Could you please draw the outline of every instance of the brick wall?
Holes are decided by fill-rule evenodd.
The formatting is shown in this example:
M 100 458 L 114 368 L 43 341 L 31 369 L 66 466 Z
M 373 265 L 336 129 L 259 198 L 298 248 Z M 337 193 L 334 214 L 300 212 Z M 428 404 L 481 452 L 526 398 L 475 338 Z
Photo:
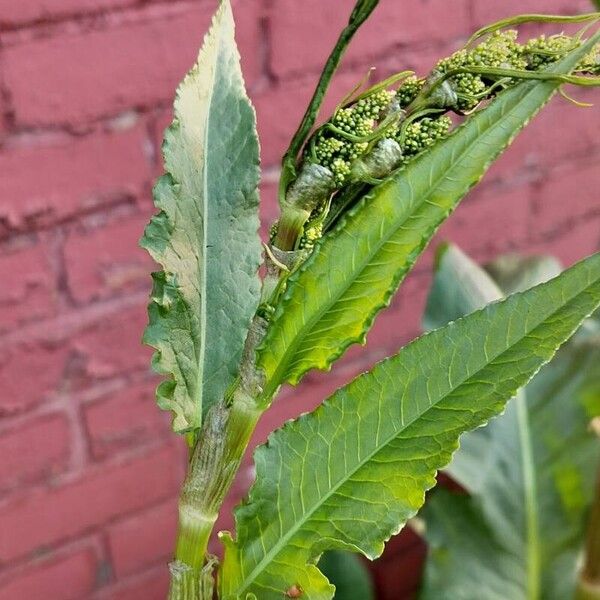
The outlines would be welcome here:
M 0 600 L 164 599 L 167 584 L 165 565 L 173 543 L 176 493 L 184 471 L 185 452 L 180 441 L 169 434 L 168 418 L 153 405 L 154 378 L 148 371 L 150 351 L 139 344 L 152 264 L 136 243 L 151 212 L 150 188 L 160 169 L 159 144 L 176 83 L 192 63 L 215 2 L 209 0 L 0 0 L 0 429 Z M 445 226 L 439 237 L 456 241 L 481 259 L 512 249 L 555 253 L 568 264 L 600 246 L 600 169 L 600 110 L 578 108 L 558 98 L 542 113 Z M 245 75 L 257 110 L 263 151 L 265 220 L 273 218 L 277 162 L 312 90 L 318 70 L 352 4 L 349 0 L 238 0 L 234 2 Z M 379 11 L 359 35 L 333 88 L 330 107 L 375 64 L 381 77 L 404 68 L 427 69 L 439 55 L 451 52 L 474 27 L 514 12 L 582 12 L 591 9 L 585 0 L 381 0 Z M 288 389 L 256 432 L 257 442 L 275 425 L 314 405 L 336 386 L 417 334 L 432 259 L 428 252 L 389 309 L 378 318 L 366 349 L 352 349 L 329 376 L 311 375 L 297 393 Z M 375 571 L 383 599 L 405 598 L 416 588 L 424 547 L 409 531 L 393 542 Z M 237 480 L 229 505 L 242 494 L 252 476 L 247 464 Z M 220 526 L 232 526 L 226 516 Z

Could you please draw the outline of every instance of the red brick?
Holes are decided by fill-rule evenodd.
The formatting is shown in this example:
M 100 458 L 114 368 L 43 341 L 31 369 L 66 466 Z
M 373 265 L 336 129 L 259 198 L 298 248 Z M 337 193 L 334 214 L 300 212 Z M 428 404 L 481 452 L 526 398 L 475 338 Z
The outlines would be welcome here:
M 0 197 L 4 198 L 0 211 L 0 237 L 2 234 L 2 221 L 8 228 L 23 230 L 38 226 L 46 226 L 58 220 L 69 218 L 81 211 L 88 211 L 111 202 L 140 195 L 149 176 L 149 167 L 144 156 L 144 131 L 140 126 L 130 130 L 109 134 L 96 133 L 79 139 L 67 139 L 54 145 L 6 149 L 0 156 L 0 172 L 4 173 L 0 181 Z
M 101 600 L 163 600 L 167 596 L 169 584 L 169 579 L 168 570 L 166 564 L 161 566 L 139 576 L 134 577 L 101 591 L 94 599 Z
M 23 484 L 35 482 L 53 477 L 64 471 L 67 465 L 69 454 L 69 429 L 68 424 L 64 416 L 55 414 L 27 421 L 15 428 L 9 428 L 0 435 L 0 455 L 3 459 L 0 463 L 0 492 L 9 490 Z
M 596 163 L 564 167 L 552 171 L 535 191 L 534 200 L 534 218 L 532 226 L 533 235 L 537 237 L 544 234 L 553 234 L 563 229 L 572 222 L 587 216 L 600 213 L 600 206 L 598 200 L 598 190 L 600 186 L 600 172 Z
M 10 285 L 2 286 L 0 290 L 0 333 L 19 324 L 50 316 L 56 312 L 56 294 L 54 276 L 48 259 L 49 249 L 46 245 L 40 243 L 0 256 L 0 280 L 6 282 L 10 281 Z
M 106 378 L 142 369 L 149 369 L 150 361 L 152 352 L 150 348 L 141 344 L 142 333 L 147 323 L 146 303 L 119 311 L 102 320 L 95 323 L 71 341 L 71 347 L 80 357 L 86 374 L 91 378 Z
M 118 523 L 109 528 L 108 535 L 110 549 L 115 573 L 118 579 L 140 571 L 147 567 L 161 562 L 166 565 L 172 556 L 176 537 L 177 515 L 177 501 L 173 498 L 166 503 Z
M 441 228 L 435 239 L 435 244 L 444 241 L 450 241 L 457 244 L 466 252 L 490 258 L 499 252 L 504 252 L 522 245 L 528 237 L 532 223 L 532 218 L 530 204 L 533 191 L 528 184 L 514 187 L 500 186 L 490 186 L 477 190 L 463 201 Z
M 170 434 L 169 419 L 168 413 L 159 409 L 155 401 L 155 391 L 157 380 L 153 380 L 125 388 L 107 397 L 104 397 L 85 407 L 85 420 L 89 435 L 92 452 L 95 458 L 103 458 L 124 448 L 132 447 Z
M 0 583 L 0 600 L 73 600 L 88 597 L 93 590 L 95 585 L 97 566 L 97 559 L 93 548 L 86 548 L 65 556 L 55 557 L 31 564 L 16 577 Z
M 600 148 L 600 141 L 597 136 L 600 129 L 600 111 L 597 106 L 598 94 L 598 89 L 568 89 L 569 93 L 578 100 L 596 104 L 592 107 L 586 108 L 575 106 L 558 95 L 551 101 L 528 127 L 527 137 L 531 147 L 536 156 L 536 162 L 543 166 L 554 164 L 566 158 L 585 156 L 595 149 Z
M 565 267 L 570 265 L 596 252 L 600 251 L 600 217 L 582 221 L 575 223 L 568 229 L 557 236 L 550 238 L 540 238 L 534 243 L 528 246 L 525 250 L 529 253 L 538 254 L 548 254 L 557 257 Z
M 446 40 L 469 33 L 467 2 L 459 0 L 450 3 L 444 0 L 404 0 L 400 2 L 382 2 L 356 36 L 346 56 L 349 61 L 362 61 L 389 48 L 389 54 L 401 52 L 391 46 Z M 272 6 L 272 26 L 273 69 L 278 76 L 321 69 L 341 30 L 346 23 L 354 5 L 354 0 L 339 0 L 335 2 L 319 0 L 306 0 L 301 3 L 290 0 L 279 0 Z
M 201 41 L 215 7 L 213 3 L 203 2 L 186 10 L 170 9 L 151 10 L 146 17 L 152 20 L 115 26 L 109 29 L 41 39 L 7 48 L 4 57 L 6 83 L 11 92 L 18 124 L 30 126 L 63 123 L 78 123 L 106 115 L 111 115 L 133 107 L 146 107 L 172 100 L 176 86 L 195 61 Z M 251 28 L 240 27 L 239 39 L 249 82 L 257 79 L 259 60 L 258 3 L 253 0 L 235 4 L 239 20 Z M 55 69 L 56 65 L 62 65 L 67 68 Z
M 278 180 L 270 181 L 263 181 L 260 187 L 260 210 L 261 228 L 268 236 L 268 229 L 272 223 L 276 220 L 279 214 L 279 208 L 277 195 L 278 191 Z
M 180 483 L 181 466 L 179 462 L 179 455 L 174 445 L 169 445 L 134 460 L 122 464 L 106 465 L 94 471 L 89 471 L 79 480 L 54 489 L 32 493 L 7 505 L 0 516 L 0 530 L 4 533 L 0 539 L 0 563 L 35 553 L 62 540 L 79 535 L 85 531 L 103 525 L 115 517 L 138 510 L 175 494 Z
M 88 12 L 95 12 L 112 8 L 135 4 L 136 0 L 28 0 L 24 2 L 14 2 L 14 0 L 0 0 L 0 26 L 6 27 L 13 26 L 21 26 L 28 23 L 52 20 L 76 14 L 82 14 Z
M 4 416 L 19 412 L 41 403 L 55 392 L 61 380 L 67 359 L 67 352 L 65 348 L 57 347 L 48 347 L 32 343 L 32 344 L 0 349 L 0 388 L 2 392 L 0 396 L 0 416 Z
M 120 219 L 105 226 L 89 231 L 73 232 L 67 239 L 65 246 L 65 259 L 71 293 L 76 301 L 84 303 L 102 298 L 112 297 L 125 291 L 149 289 L 150 283 L 149 275 L 154 264 L 148 253 L 140 248 L 138 242 L 149 219 L 149 215 L 137 215 L 130 218 Z
M 544 171 L 562 161 L 588 155 L 600 148 L 596 133 L 600 128 L 600 111 L 578 107 L 557 96 L 544 108 L 518 136 L 511 146 L 492 166 L 486 177 L 486 181 L 499 179 L 508 183 L 516 183 L 522 181 L 535 181 L 543 179 Z M 595 98 L 594 90 L 577 90 L 571 93 L 582 101 L 594 102 Z

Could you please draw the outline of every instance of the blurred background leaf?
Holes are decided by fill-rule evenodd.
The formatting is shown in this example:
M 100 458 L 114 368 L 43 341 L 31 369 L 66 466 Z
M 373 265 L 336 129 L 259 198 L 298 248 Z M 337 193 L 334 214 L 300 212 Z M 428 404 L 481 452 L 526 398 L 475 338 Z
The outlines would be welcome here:
M 538 598 L 559 599 L 573 597 L 577 560 L 582 547 L 586 516 L 592 500 L 596 473 L 600 460 L 600 445 L 589 426 L 591 420 L 600 413 L 600 322 L 589 318 L 578 333 L 509 405 L 503 415 L 491 421 L 488 426 L 463 435 L 460 448 L 447 471 L 468 493 L 455 493 L 441 488 L 435 491 L 423 512 L 429 551 L 422 598 L 467 600 L 478 596 L 487 600 Z M 424 321 L 427 327 L 438 326 L 476 308 L 494 297 L 526 289 L 557 274 L 561 268 L 553 258 L 502 257 L 483 270 L 457 248 L 450 245 L 441 251 Z
M 335 600 L 375 600 L 373 585 L 369 571 L 359 556 L 353 553 L 342 551 L 327 551 L 319 562 L 319 567 L 331 583 L 336 586 Z

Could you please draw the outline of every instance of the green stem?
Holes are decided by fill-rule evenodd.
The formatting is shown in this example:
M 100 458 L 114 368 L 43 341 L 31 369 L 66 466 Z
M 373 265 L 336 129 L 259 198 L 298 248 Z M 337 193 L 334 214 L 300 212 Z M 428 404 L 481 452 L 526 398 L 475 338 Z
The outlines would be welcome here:
M 322 103 L 332 78 L 350 42 L 357 31 L 378 5 L 379 0 L 358 0 L 350 17 L 348 25 L 344 28 L 326 63 L 312 98 L 300 124 L 292 139 L 289 147 L 282 160 L 282 170 L 279 188 L 279 199 L 283 201 L 289 184 L 293 181 L 296 175 L 296 163 L 297 157 L 315 123 Z
M 258 406 L 256 400 L 261 391 L 261 376 L 255 370 L 255 349 L 264 337 L 265 323 L 261 317 L 255 317 L 250 328 L 240 367 L 240 375 L 233 390 L 222 401 L 211 407 L 206 416 L 197 442 L 193 450 L 179 500 L 179 521 L 174 562 L 170 565 L 171 585 L 169 600 L 212 600 L 212 572 L 215 561 L 211 558 L 207 561 L 208 543 L 222 503 L 233 482 L 248 444 L 262 411 Z
M 541 570 L 539 528 L 537 498 L 537 487 L 532 447 L 531 443 L 528 411 L 525 396 L 521 393 L 514 401 L 517 407 L 519 438 L 524 486 L 524 500 L 526 515 L 527 554 L 527 599 L 534 600 L 540 599 L 540 592 Z
M 600 600 L 600 471 L 597 476 L 595 497 L 588 525 L 587 532 L 585 558 L 585 562 L 579 576 L 578 586 L 576 596 L 576 600 Z

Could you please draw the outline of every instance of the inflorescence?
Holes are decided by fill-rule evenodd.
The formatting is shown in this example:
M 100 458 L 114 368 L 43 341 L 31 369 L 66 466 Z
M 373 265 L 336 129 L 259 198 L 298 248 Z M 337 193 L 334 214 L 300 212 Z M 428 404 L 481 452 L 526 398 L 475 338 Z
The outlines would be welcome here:
M 338 107 L 329 121 L 319 128 L 308 141 L 304 154 L 304 165 L 318 165 L 328 179 L 330 187 L 324 184 L 325 196 L 312 210 L 296 245 L 297 249 L 310 250 L 323 231 L 324 220 L 334 194 L 338 196 L 351 184 L 374 184 L 447 136 L 452 128 L 452 120 L 447 113 L 468 114 L 522 77 L 545 69 L 582 43 L 579 36 L 557 35 L 536 37 L 523 44 L 518 43 L 516 30 L 493 31 L 479 44 L 462 48 L 450 56 L 439 61 L 428 78 L 405 75 L 396 90 L 384 89 L 380 84 Z M 600 75 L 600 44 L 580 62 L 573 73 L 579 75 Z M 273 242 L 277 233 L 276 225 L 270 234 Z

